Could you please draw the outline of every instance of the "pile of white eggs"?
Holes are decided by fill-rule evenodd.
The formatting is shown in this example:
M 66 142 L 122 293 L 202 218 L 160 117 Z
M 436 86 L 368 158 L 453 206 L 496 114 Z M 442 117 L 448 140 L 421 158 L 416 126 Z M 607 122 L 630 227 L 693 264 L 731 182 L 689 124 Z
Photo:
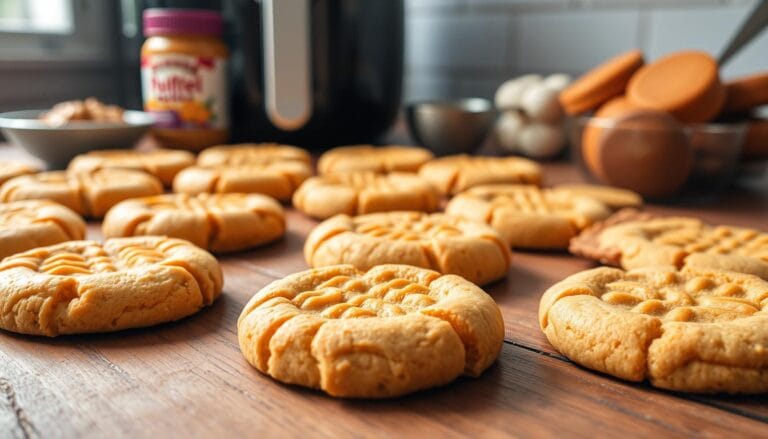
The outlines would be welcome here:
M 501 113 L 495 124 L 495 134 L 498 145 L 506 151 L 512 153 L 517 153 L 534 158 L 545 158 L 552 157 L 560 153 L 565 145 L 564 115 L 558 100 L 558 94 L 571 83 L 571 77 L 566 74 L 554 74 L 546 77 L 530 74 L 511 79 L 503 83 L 498 89 L 495 95 L 495 104 Z

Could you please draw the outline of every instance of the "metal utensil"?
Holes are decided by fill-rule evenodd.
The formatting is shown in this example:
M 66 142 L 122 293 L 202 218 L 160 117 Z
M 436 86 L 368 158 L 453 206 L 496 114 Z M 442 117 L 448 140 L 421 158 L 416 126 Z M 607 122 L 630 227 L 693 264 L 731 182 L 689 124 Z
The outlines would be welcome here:
M 723 51 L 718 59 L 719 65 L 723 66 L 737 53 L 768 26 L 768 0 L 763 0 L 758 3 L 749 16 L 742 24 L 737 32 Z
M 490 100 L 479 98 L 469 98 L 454 100 L 417 102 L 407 106 L 406 111 L 407 122 L 411 133 L 418 143 L 428 148 L 438 156 L 474 152 L 482 143 L 488 134 L 497 115 L 494 105 Z

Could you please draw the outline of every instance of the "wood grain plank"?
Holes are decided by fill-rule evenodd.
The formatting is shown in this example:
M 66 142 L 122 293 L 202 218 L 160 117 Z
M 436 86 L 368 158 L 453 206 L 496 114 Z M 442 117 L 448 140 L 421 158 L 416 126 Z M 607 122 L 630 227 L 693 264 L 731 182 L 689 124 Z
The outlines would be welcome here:
M 65 337 L 48 339 L 0 333 L 0 430 L 13 437 L 126 436 L 172 435 L 177 436 L 269 435 L 274 436 L 380 436 L 384 435 L 499 436 L 557 435 L 592 436 L 597 432 L 639 435 L 764 435 L 768 418 L 768 401 L 763 397 L 682 395 L 624 382 L 580 368 L 554 352 L 539 329 L 536 317 L 539 296 L 547 287 L 566 276 L 592 266 L 591 262 L 556 253 L 516 252 L 509 277 L 486 288 L 501 306 L 506 324 L 506 341 L 500 360 L 479 379 L 461 379 L 449 386 L 390 401 L 338 401 L 313 391 L 279 384 L 257 372 L 244 361 L 237 345 L 235 321 L 248 298 L 272 280 L 307 267 L 301 252 L 305 236 L 317 222 L 289 209 L 287 237 L 277 242 L 253 251 L 219 256 L 225 273 L 225 295 L 210 308 L 181 321 L 156 327 L 111 334 Z M 768 206 L 768 189 L 761 192 L 735 191 L 718 203 L 706 206 L 652 205 L 648 209 L 660 213 L 694 215 L 709 221 L 763 228 Z M 546 164 L 547 182 L 573 181 L 581 178 L 572 165 Z M 101 239 L 97 223 L 90 224 L 88 238 Z

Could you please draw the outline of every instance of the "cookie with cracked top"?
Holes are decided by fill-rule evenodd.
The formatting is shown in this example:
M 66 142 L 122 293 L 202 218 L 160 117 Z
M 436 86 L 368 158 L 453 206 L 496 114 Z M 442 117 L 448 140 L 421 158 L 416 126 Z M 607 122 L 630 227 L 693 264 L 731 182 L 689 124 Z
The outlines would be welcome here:
M 209 253 L 184 240 L 153 236 L 109 239 L 102 243 L 91 241 L 72 241 L 19 253 L 4 259 L 0 264 L 0 329 L 18 333 L 51 336 L 66 334 L 108 332 L 130 328 L 143 327 L 176 320 L 190 315 L 211 304 L 220 295 L 222 287 L 222 272 L 216 259 Z
M 367 270 L 377 265 L 391 263 L 406 264 L 438 271 L 442 273 L 460 275 L 471 282 L 481 285 L 503 278 L 507 274 L 511 261 L 511 253 L 503 239 L 495 230 L 483 223 L 437 213 L 429 214 L 418 212 L 390 212 L 355 216 L 339 215 L 322 222 L 309 234 L 304 247 L 305 259 L 310 266 L 315 267 L 342 264 L 350 264 L 362 270 Z
M 429 183 L 415 174 L 396 172 L 388 174 L 379 174 L 371 172 L 353 172 L 349 173 L 341 173 L 312 177 L 305 181 L 293 195 L 293 206 L 313 218 L 325 219 L 337 214 L 358 215 L 379 212 L 406 210 L 431 212 L 437 210 L 440 200 L 439 195 Z
M 282 206 L 273 198 L 259 194 L 241 194 L 237 193 L 211 194 L 204 193 L 199 195 L 177 194 L 170 194 L 130 199 L 117 204 L 105 216 L 102 226 L 103 233 L 106 238 L 148 235 L 163 235 L 188 240 L 198 246 L 216 252 L 230 252 L 258 246 L 271 242 L 283 236 L 285 232 L 285 220 Z
M 658 266 L 626 271 L 614 268 L 602 267 L 575 274 L 550 287 L 540 299 L 539 322 L 550 343 L 562 354 L 582 366 L 627 380 L 636 382 L 647 380 L 656 387 L 687 392 L 762 393 L 768 391 L 768 299 L 768 282 L 754 276 L 729 271 L 689 267 L 682 269 Z
M 351 398 L 378 398 L 393 397 L 449 383 L 461 375 L 478 376 L 495 361 L 503 344 L 504 326 L 500 310 L 492 298 L 478 287 L 460 277 L 405 265 L 381 265 L 364 272 L 349 265 L 338 265 L 299 272 L 269 284 L 250 299 L 238 319 L 238 338 L 241 350 L 247 361 L 261 372 L 281 382 L 319 389 L 333 396 Z
M 51 245 L 72 240 L 80 240 L 85 237 L 86 225 L 82 218 L 72 210 L 62 205 L 46 200 L 30 200 L 5 203 L 0 203 L 0 260 L 10 255 L 37 247 Z

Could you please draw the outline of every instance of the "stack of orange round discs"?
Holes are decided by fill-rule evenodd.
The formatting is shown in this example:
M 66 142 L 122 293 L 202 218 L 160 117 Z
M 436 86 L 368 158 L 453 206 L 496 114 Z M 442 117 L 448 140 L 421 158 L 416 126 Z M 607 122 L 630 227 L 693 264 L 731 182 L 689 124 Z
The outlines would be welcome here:
M 763 105 L 768 105 L 768 71 L 743 77 L 730 81 L 725 84 L 726 92 L 727 96 L 723 110 L 728 113 L 741 113 L 746 112 Z
M 585 74 L 560 93 L 559 99 L 562 107 L 570 115 L 580 114 L 594 109 L 616 96 L 623 94 L 628 82 L 632 76 L 643 64 L 642 52 L 634 50 L 620 55 L 605 62 Z
M 627 96 L 632 103 L 640 107 L 664 111 L 675 117 L 678 121 L 686 123 L 701 123 L 709 121 L 719 114 L 724 104 L 726 95 L 725 88 L 720 81 L 717 62 L 708 54 L 698 51 L 682 51 L 664 57 L 653 63 L 643 67 L 630 80 L 627 89 Z

